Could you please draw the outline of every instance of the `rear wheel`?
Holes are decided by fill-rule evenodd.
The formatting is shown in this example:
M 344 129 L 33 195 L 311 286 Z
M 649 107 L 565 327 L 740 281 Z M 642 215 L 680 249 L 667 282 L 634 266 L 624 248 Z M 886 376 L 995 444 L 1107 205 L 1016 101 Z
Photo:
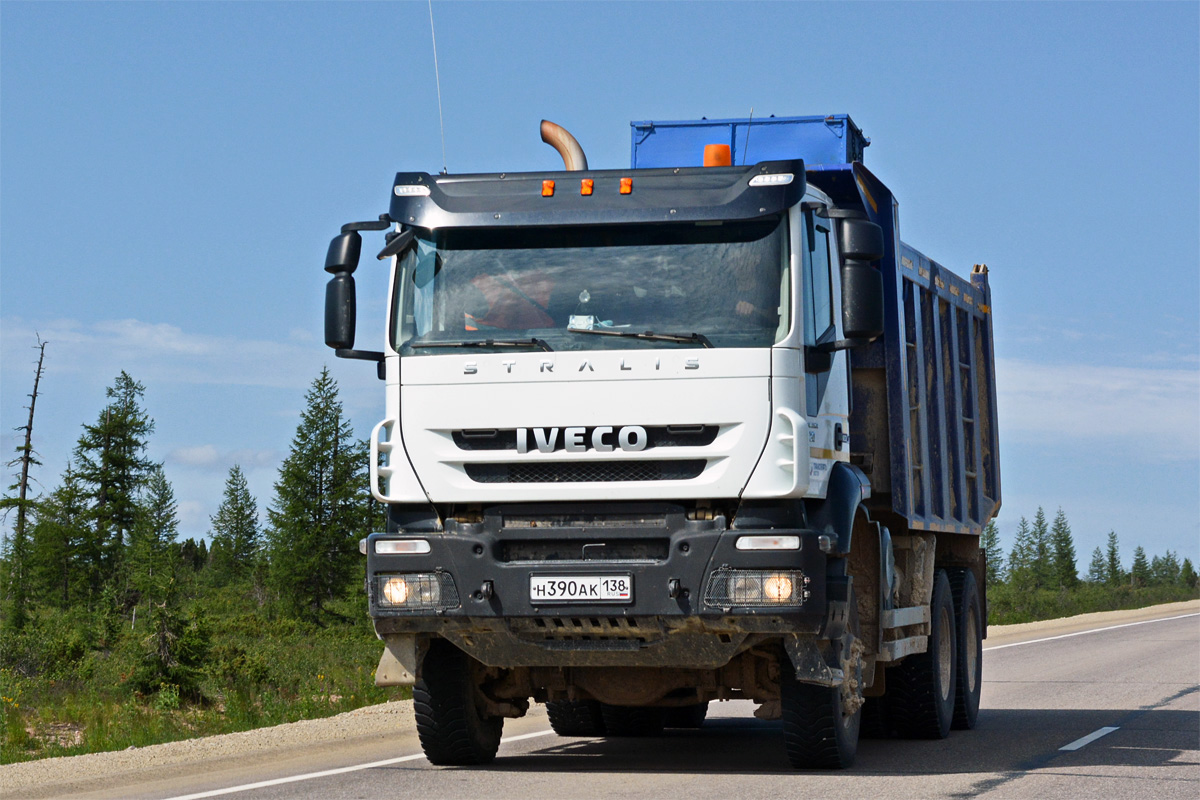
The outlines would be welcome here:
M 606 731 L 600 703 L 596 701 L 551 701 L 546 704 L 550 724 L 555 733 L 561 736 L 603 736 Z
M 961 730 L 972 729 L 976 726 L 980 701 L 982 674 L 982 642 L 983 620 L 978 586 L 973 573 L 968 569 L 954 569 L 949 572 L 949 577 L 957 628 L 956 668 L 957 678 L 952 728 Z
M 666 710 L 665 719 L 665 727 L 672 728 L 688 728 L 697 729 L 702 727 L 707 714 L 708 702 L 701 703 L 687 706 L 670 708 Z
M 665 721 L 665 709 L 654 707 L 629 707 L 601 704 L 601 715 L 608 736 L 619 737 L 639 737 L 656 736 L 662 733 Z
M 889 668 L 887 674 L 887 693 L 892 724 L 899 735 L 905 738 L 939 739 L 948 736 L 953 718 L 956 692 L 957 628 L 949 580 L 944 570 L 937 570 L 931 602 L 931 629 L 926 652 L 909 656 L 897 666 Z
M 436 639 L 431 643 L 422 665 L 422 676 L 412 688 L 417 731 L 425 756 L 435 765 L 460 766 L 486 764 L 493 760 L 498 750 L 503 724 L 503 717 L 481 715 L 476 702 L 477 689 L 475 673 L 479 665 L 448 641 Z

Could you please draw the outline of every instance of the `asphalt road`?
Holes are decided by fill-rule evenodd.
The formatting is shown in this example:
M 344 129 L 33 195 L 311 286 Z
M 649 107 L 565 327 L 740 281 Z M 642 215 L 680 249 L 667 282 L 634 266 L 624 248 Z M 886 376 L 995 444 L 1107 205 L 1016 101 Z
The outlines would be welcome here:
M 749 702 L 714 703 L 703 730 L 670 732 L 653 739 L 563 739 L 551 733 L 541 706 L 521 720 L 508 720 L 498 759 L 487 768 L 437 768 L 422 758 L 414 730 L 408 729 L 386 739 L 358 739 L 210 764 L 181 766 L 94 783 L 82 797 L 376 798 L 723 798 L 841 797 L 902 798 L 1017 797 L 1032 798 L 1200 798 L 1200 614 L 1081 629 L 1080 622 L 1032 632 L 1008 632 L 985 641 L 983 701 L 978 728 L 938 741 L 863 740 L 855 767 L 844 772 L 798 773 L 786 765 L 777 723 L 754 720 Z

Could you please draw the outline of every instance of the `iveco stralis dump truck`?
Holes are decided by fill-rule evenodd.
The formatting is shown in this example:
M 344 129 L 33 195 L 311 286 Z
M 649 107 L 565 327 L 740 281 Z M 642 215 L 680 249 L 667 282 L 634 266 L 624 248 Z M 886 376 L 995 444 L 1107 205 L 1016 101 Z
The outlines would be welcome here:
M 861 162 L 867 140 L 847 116 L 632 123 L 632 168 L 593 171 L 571 134 L 543 122 L 543 138 L 560 150 L 566 170 L 534 173 L 396 174 L 386 215 L 344 226 L 327 253 L 326 343 L 344 357 L 376 361 L 387 392 L 384 418 L 370 434 L 374 496 L 388 507 L 388 528 L 363 540 L 370 614 L 385 649 L 375 677 L 380 685 L 412 685 L 420 741 L 434 764 L 481 764 L 495 758 L 504 718 L 524 716 L 531 702 L 546 703 L 551 726 L 562 736 L 633 736 L 702 723 L 709 701 L 740 698 L 758 702 L 757 717 L 782 720 L 783 751 L 796 768 L 840 768 L 852 763 L 861 734 L 937 738 L 974 725 L 979 705 L 985 590 L 980 533 L 1000 505 L 990 292 L 985 266 L 962 279 L 899 240 L 897 199 Z M 385 231 L 379 258 L 391 261 L 388 313 L 375 350 L 356 350 L 354 280 L 363 230 Z

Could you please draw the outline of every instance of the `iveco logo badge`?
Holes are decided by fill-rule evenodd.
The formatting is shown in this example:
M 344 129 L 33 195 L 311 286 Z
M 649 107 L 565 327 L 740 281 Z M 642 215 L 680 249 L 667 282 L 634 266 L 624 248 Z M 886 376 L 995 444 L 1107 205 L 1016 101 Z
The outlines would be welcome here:
M 644 450 L 648 443 L 647 431 L 641 426 L 625 426 L 615 430 L 613 426 L 598 426 L 593 428 L 577 427 L 557 428 L 516 428 L 517 452 L 522 453 L 530 452 L 530 438 L 538 451 L 548 453 L 561 449 L 571 452 L 583 452 L 590 449 L 600 452 L 613 452 L 618 446 L 621 450 L 634 452 Z

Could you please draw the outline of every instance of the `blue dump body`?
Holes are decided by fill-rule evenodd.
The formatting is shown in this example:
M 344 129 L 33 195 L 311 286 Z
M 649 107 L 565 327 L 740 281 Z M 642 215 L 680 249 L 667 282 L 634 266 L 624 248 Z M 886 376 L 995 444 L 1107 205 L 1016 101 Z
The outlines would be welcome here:
M 965 280 L 899 240 L 898 203 L 890 190 L 861 164 L 868 141 L 846 114 L 821 117 L 632 122 L 632 168 L 702 167 L 705 144 L 729 144 L 733 164 L 803 158 L 808 182 L 828 194 L 837 206 L 861 209 L 884 230 L 885 253 L 878 266 L 884 277 L 886 312 L 884 336 L 870 345 L 850 350 L 852 375 L 851 458 L 871 479 L 873 495 L 869 503 L 874 518 L 918 530 L 978 534 L 1001 506 L 990 292 L 985 268 L 979 267 Z

